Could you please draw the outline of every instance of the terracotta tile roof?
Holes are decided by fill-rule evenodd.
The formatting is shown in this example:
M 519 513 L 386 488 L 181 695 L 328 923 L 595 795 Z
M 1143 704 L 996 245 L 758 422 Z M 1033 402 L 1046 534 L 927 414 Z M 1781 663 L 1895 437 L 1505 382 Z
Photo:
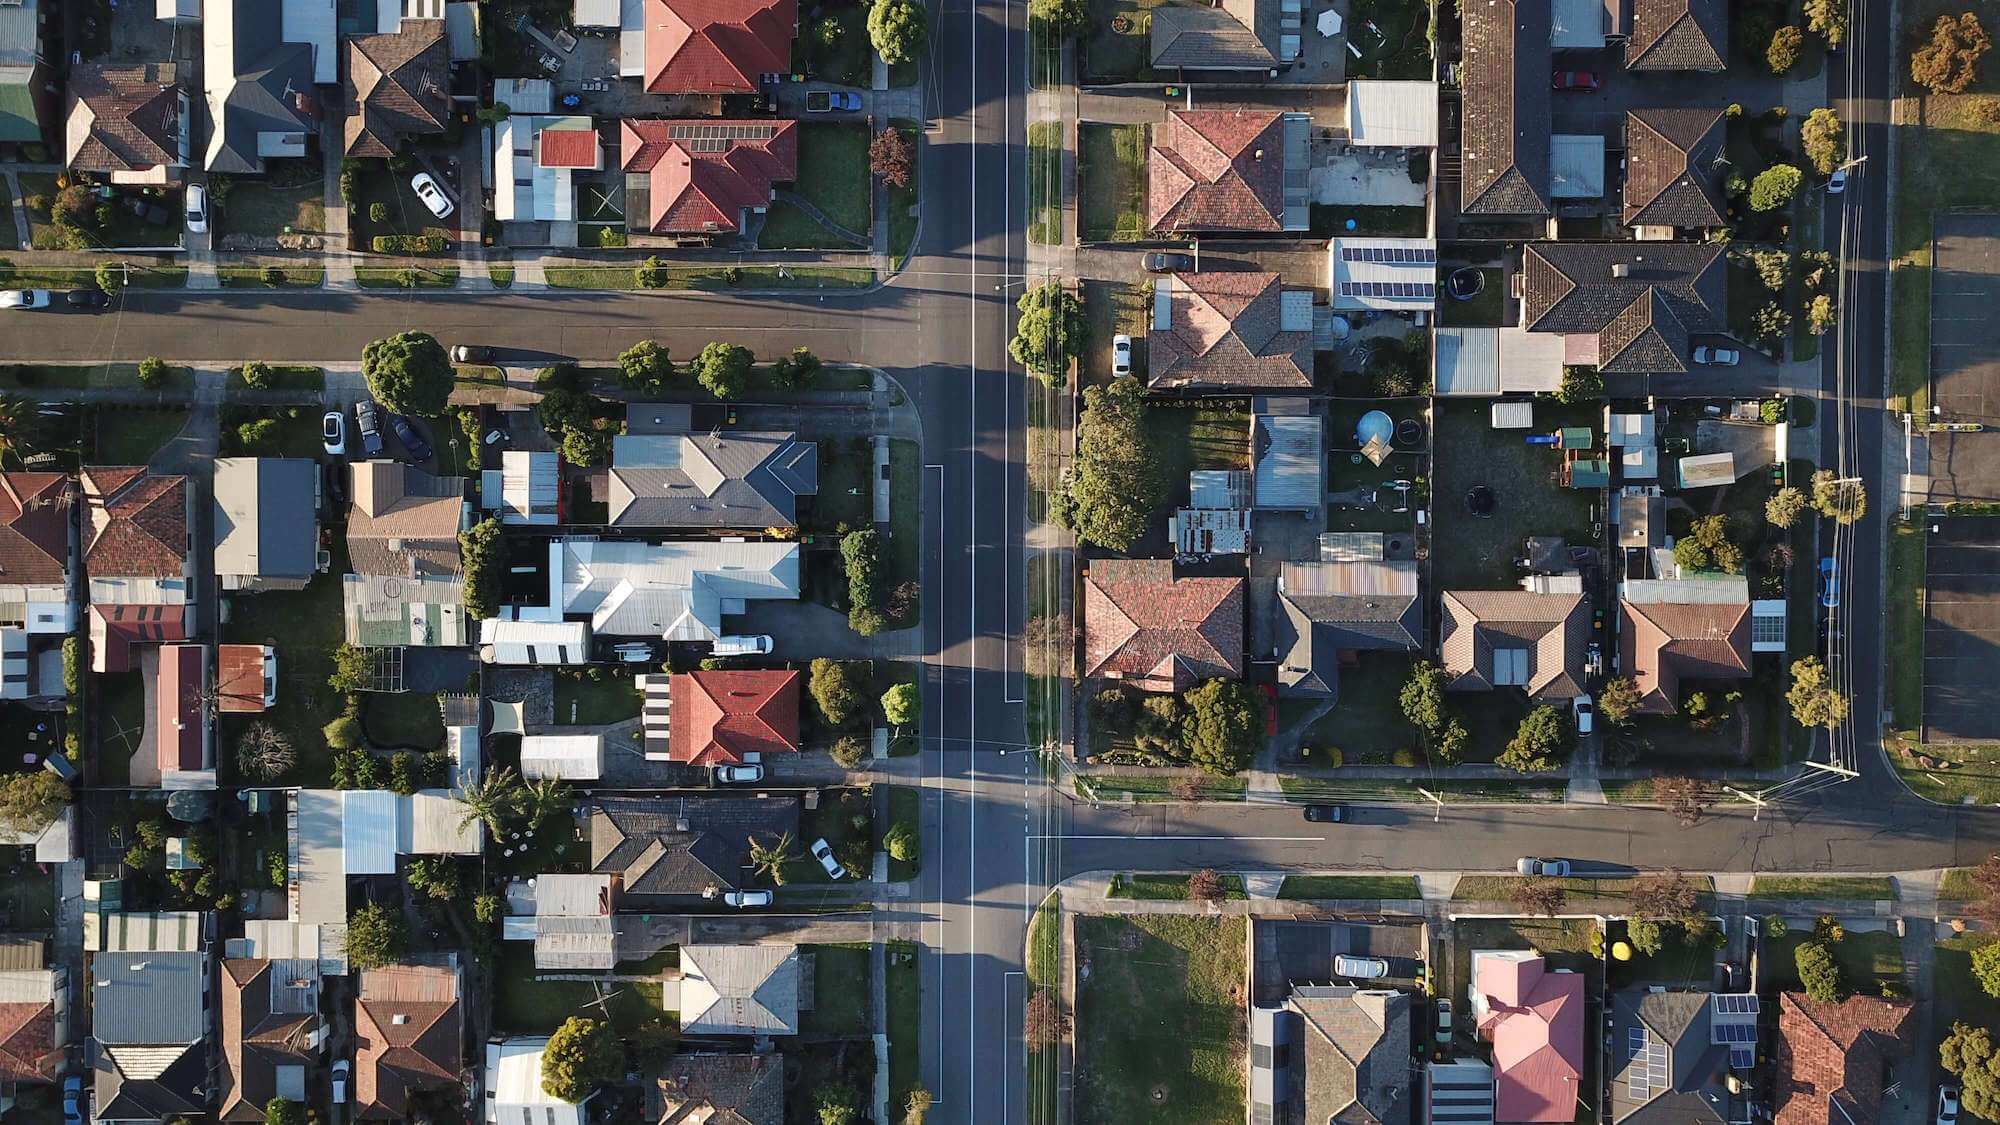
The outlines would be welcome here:
M 264 646 L 253 644 L 217 644 L 216 649 L 217 678 L 216 693 L 219 711 L 231 713 L 252 713 L 265 711 Z
M 1728 14 L 1724 0 L 1633 0 L 1632 30 L 1626 46 L 1627 68 L 1638 70 L 1673 70 L 1718 71 L 1726 68 L 1728 37 Z
M 1889 1058 L 1908 1056 L 1913 1049 L 1912 1000 L 1856 996 L 1836 1004 L 1818 1003 L 1799 993 L 1780 994 L 1778 1032 L 1773 1048 L 1775 1125 L 1826 1125 L 1834 1121 L 1880 1121 L 1884 1096 L 1882 1079 L 1889 1068 Z M 1832 1113 L 1832 1102 L 1839 1101 L 1842 1113 Z
M 1574 1091 L 1582 1076 L 1585 1041 L 1585 983 L 1582 974 L 1550 972 L 1542 957 L 1520 960 L 1481 958 L 1474 987 L 1484 996 L 1487 1014 L 1478 1027 L 1479 1035 L 1493 1044 L 1496 1093 L 1495 1119 L 1510 1122 L 1570 1122 L 1574 1116 Z
M 39 472 L 0 473 L 0 583 L 30 585 L 63 583 L 66 575 L 71 533 L 70 521 L 76 490 L 67 474 Z
M 1519 590 L 1446 591 L 1442 597 L 1441 661 L 1448 678 L 1447 690 L 1491 690 L 1517 678 L 1501 668 L 1510 658 L 1495 659 L 1497 653 L 1524 652 L 1526 664 L 1518 684 L 1537 702 L 1563 702 L 1583 694 L 1583 663 L 1590 630 L 1590 603 L 1583 594 L 1537 594 Z
M 796 0 L 645 0 L 645 89 L 652 93 L 722 93 L 755 91 L 761 74 L 789 72 L 798 18 Z
M 1279 231 L 1283 229 L 1285 159 L 1282 114 L 1234 110 L 1170 110 L 1155 134 L 1148 159 L 1148 227 L 1157 231 Z
M 192 644 L 163 645 L 159 651 L 154 732 L 158 765 L 163 772 L 205 769 L 202 697 L 207 686 L 206 652 L 203 646 Z
M 106 605 L 93 603 L 89 608 L 89 631 L 91 642 L 93 671 L 111 673 L 130 671 L 135 666 L 133 655 L 135 645 L 183 641 L 187 639 L 184 605 L 136 604 Z
M 550 168 L 596 168 L 600 159 L 597 134 L 594 129 L 569 128 L 563 129 L 543 128 L 536 135 L 538 147 L 537 161 L 540 166 Z
M 1726 259 L 1723 245 L 1648 241 L 1636 243 L 1529 243 L 1523 250 L 1523 326 L 1530 331 L 1597 336 L 1601 371 L 1640 374 L 1686 371 L 1688 334 L 1726 332 Z
M 1550 147 L 1549 143 L 1551 11 L 1547 0 L 1488 0 L 1463 7 L 1463 105 L 1460 210 L 1474 215 L 1544 215 L 1550 212 Z
M 1720 171 L 1716 161 L 1724 142 L 1724 115 L 1720 109 L 1672 108 L 1630 110 L 1626 119 L 1627 174 L 1623 197 L 1623 221 L 1627 226 L 1712 227 L 1726 225 L 1721 204 Z
M 63 1052 L 54 1040 L 55 1023 L 52 1002 L 0 1002 L 0 1080 L 12 1082 L 53 1082 Z
M 463 510 L 464 478 L 436 476 L 393 461 L 354 462 L 351 467 L 353 504 L 348 519 L 347 538 L 351 570 L 357 574 L 395 577 L 456 575 L 460 567 L 460 551 L 457 537 Z
M 784 1065 L 782 1056 L 773 1052 L 758 1054 L 683 1054 L 670 1060 L 657 1080 L 647 1088 L 646 1121 L 664 1125 L 784 1125 Z
M 69 167 L 100 172 L 143 172 L 158 166 L 181 165 L 180 143 L 188 126 L 180 111 L 184 90 L 179 85 L 179 70 L 172 62 L 124 66 L 95 63 L 73 68 L 68 81 L 69 103 L 66 115 L 65 148 Z
M 1148 336 L 1149 387 L 1221 387 L 1309 389 L 1313 386 L 1313 347 L 1311 331 L 1282 331 L 1281 310 L 1284 290 L 1277 273 L 1245 272 L 1174 274 L 1170 280 L 1170 326 L 1150 330 Z
M 655 233 L 738 232 L 744 210 L 767 205 L 774 185 L 795 181 L 798 170 L 798 130 L 796 121 L 771 121 L 625 119 L 620 125 L 621 166 L 627 174 L 647 177 L 648 207 L 645 229 Z M 698 135 L 719 130 L 741 135 L 705 139 Z
M 449 57 L 444 21 L 405 19 L 394 32 L 348 38 L 345 90 L 349 114 L 345 123 L 345 153 L 351 157 L 389 157 L 396 154 L 406 136 L 443 133 L 450 114 Z
M 310 1050 L 308 1041 L 319 1023 L 315 1015 L 274 1011 L 272 1003 L 273 976 L 279 965 L 268 959 L 227 959 L 222 962 L 220 997 L 223 1094 L 217 1116 L 224 1122 L 264 1122 L 267 1101 L 278 1095 L 277 1069 L 281 1066 L 311 1066 L 316 1053 Z M 287 981 L 274 982 L 279 989 L 287 988 Z
M 1640 712 L 1669 715 L 1678 711 L 1681 679 L 1717 680 L 1747 678 L 1750 674 L 1751 634 L 1751 609 L 1749 603 L 1637 603 L 1628 600 L 1620 602 L 1620 667 L 1632 677 L 1640 693 Z
M 182 577 L 189 545 L 187 479 L 181 476 L 154 476 L 140 466 L 82 468 L 79 476 L 90 516 L 84 553 L 85 568 L 92 577 Z
M 669 761 L 705 765 L 742 762 L 749 753 L 797 752 L 799 745 L 799 711 L 800 675 L 797 671 L 700 671 L 672 676 L 669 687 L 672 702 Z
M 1245 580 L 1239 577 L 1175 577 L 1171 560 L 1096 560 L 1090 564 L 1084 592 L 1085 677 L 1115 678 L 1149 691 L 1181 691 L 1204 679 L 1241 677 L 1244 664 Z
M 404 1120 L 412 1091 L 444 1089 L 458 1085 L 462 1064 L 463 1017 L 457 968 L 443 965 L 395 965 L 362 971 L 355 1008 L 355 1037 L 354 1094 L 357 1117 L 363 1120 Z

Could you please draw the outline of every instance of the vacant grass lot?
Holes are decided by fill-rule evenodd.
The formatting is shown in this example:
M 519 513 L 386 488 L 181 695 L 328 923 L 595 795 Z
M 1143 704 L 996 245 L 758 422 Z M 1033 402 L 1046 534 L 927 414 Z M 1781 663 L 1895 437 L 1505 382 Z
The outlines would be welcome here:
M 867 237 L 872 211 L 872 186 L 868 158 L 869 134 L 867 125 L 851 122 L 813 122 L 799 126 L 799 173 L 793 191 L 845 230 Z M 770 206 L 758 244 L 765 249 L 849 247 L 853 244 L 814 220 L 799 208 L 780 202 Z
M 1244 925 L 1242 918 L 1174 915 L 1088 916 L 1077 919 L 1079 970 L 1076 1029 L 1079 1042 L 1075 1094 L 1078 1120 L 1087 1122 L 1172 1121 L 1182 1125 L 1237 1125 L 1245 1115 Z
M 231 191 L 225 201 L 214 206 L 218 247 L 229 234 L 271 239 L 286 233 L 322 233 L 326 230 L 323 180 L 318 159 L 293 161 L 273 161 L 271 177 L 234 185 L 245 190 Z
M 809 1035 L 860 1036 L 870 1031 L 870 990 L 872 977 L 868 944 L 809 945 L 801 948 L 814 954 L 815 1005 L 813 1011 L 801 1013 L 801 1032 Z
M 601 985 L 584 980 L 538 980 L 531 942 L 503 942 L 496 977 L 506 985 L 496 990 L 494 1018 L 496 1029 L 523 1034 L 548 1034 L 572 1015 L 603 1019 L 607 1014 L 616 1028 L 628 1029 L 669 1015 L 662 1007 L 662 988 L 658 982 L 605 982 Z M 600 987 L 612 993 L 608 1004 L 597 1005 Z
M 1086 242 L 1131 241 L 1144 239 L 1147 235 L 1146 192 L 1147 127 L 1143 125 L 1118 125 L 1079 121 L 1077 149 L 1077 181 L 1079 240 Z
M 1593 492 L 1566 488 L 1556 482 L 1561 456 L 1548 447 L 1525 445 L 1522 431 L 1492 429 L 1487 402 L 1449 399 L 1438 402 L 1433 443 L 1435 538 L 1451 548 L 1434 553 L 1432 563 L 1436 590 L 1507 588 L 1519 577 L 1513 562 L 1528 535 L 1561 535 L 1572 545 L 1591 545 Z M 1597 406 L 1562 407 L 1547 399 L 1535 403 L 1535 431 L 1545 433 L 1565 425 L 1594 425 L 1601 422 Z M 1467 491 L 1480 484 L 1492 490 L 1496 508 L 1489 517 L 1473 516 L 1466 504 Z
M 1295 875 L 1283 878 L 1278 898 L 1287 899 L 1326 900 L 1345 899 L 1409 900 L 1421 897 L 1417 881 L 1413 876 Z

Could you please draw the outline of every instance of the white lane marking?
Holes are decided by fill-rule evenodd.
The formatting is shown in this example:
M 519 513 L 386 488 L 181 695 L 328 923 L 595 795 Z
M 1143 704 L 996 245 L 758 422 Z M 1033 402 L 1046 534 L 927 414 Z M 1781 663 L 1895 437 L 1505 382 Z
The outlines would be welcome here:
M 1029 838 L 1035 840 L 1124 841 L 1158 840 L 1165 841 L 1193 841 L 1294 842 L 1325 842 L 1331 838 L 1326 836 L 1261 836 L 1215 835 L 1142 834 L 1120 835 L 1114 834 L 1100 835 L 1054 833 L 1056 834 L 1033 834 Z

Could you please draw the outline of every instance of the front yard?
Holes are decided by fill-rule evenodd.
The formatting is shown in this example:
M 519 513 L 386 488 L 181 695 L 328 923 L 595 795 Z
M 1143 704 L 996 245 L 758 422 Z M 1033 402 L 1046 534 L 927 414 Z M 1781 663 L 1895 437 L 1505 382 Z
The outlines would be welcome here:
M 1078 1120 L 1101 1122 L 1172 1120 L 1180 1125 L 1239 1125 L 1245 1114 L 1244 922 L 1241 918 L 1179 915 L 1085 916 L 1076 919 L 1078 959 L 1076 1098 Z
M 144 465 L 187 425 L 188 410 L 177 407 L 154 407 L 142 408 L 125 407 L 116 409 L 112 418 L 98 417 L 95 463 L 109 465 Z
M 859 123 L 813 123 L 799 125 L 799 173 L 792 191 L 838 226 L 865 239 L 869 235 L 872 211 L 872 183 L 868 153 L 870 138 L 867 126 Z M 812 218 L 802 209 L 780 200 L 769 207 L 758 241 L 760 249 L 850 249 L 856 245 Z
M 814 1008 L 801 1014 L 800 1031 L 807 1035 L 845 1037 L 865 1036 L 870 1032 L 870 992 L 872 977 L 869 945 L 863 943 L 809 945 L 801 947 L 801 952 L 811 952 L 814 957 Z
M 1884 982 L 1902 986 L 1904 982 L 1901 940 L 1892 932 L 1884 930 L 1860 932 L 1849 930 L 1843 940 L 1832 944 L 1832 951 L 1847 986 L 1859 994 L 1879 995 Z M 1792 923 L 1784 937 L 1764 940 L 1762 960 L 1766 987 L 1793 992 L 1801 987 L 1796 964 L 1796 949 L 1802 943 L 1812 939 L 1811 927 L 1800 921 Z M 1939 970 L 1943 969 L 1943 958 L 1940 954 Z
M 1147 129 L 1145 125 L 1116 125 L 1084 121 L 1078 123 L 1077 182 L 1079 239 L 1084 242 L 1133 241 L 1147 237 L 1146 193 Z
M 1304 764 L 1310 766 L 1391 764 L 1396 751 L 1413 749 L 1420 743 L 1417 731 L 1403 716 L 1398 697 L 1414 662 L 1408 654 L 1398 652 L 1356 651 L 1353 664 L 1340 667 L 1339 697 L 1335 706 L 1308 729 L 1300 745 L 1311 750 Z
M 218 247 L 232 236 L 269 241 L 285 234 L 323 234 L 326 230 L 323 171 L 318 159 L 269 161 L 270 173 L 266 178 L 233 185 L 226 198 L 215 206 L 215 230 Z

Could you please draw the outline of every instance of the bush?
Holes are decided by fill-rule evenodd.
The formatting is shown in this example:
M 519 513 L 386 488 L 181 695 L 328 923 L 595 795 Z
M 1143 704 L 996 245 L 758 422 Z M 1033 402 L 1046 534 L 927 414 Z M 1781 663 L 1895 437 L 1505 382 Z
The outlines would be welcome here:
M 344 713 L 323 726 L 323 735 L 328 746 L 335 750 L 353 750 L 361 746 L 364 736 L 358 717 Z
M 542 1089 L 549 1096 L 568 1102 L 579 1102 L 599 1086 L 622 1078 L 625 1065 L 623 1047 L 610 1024 L 571 1015 L 550 1037 L 545 1047 L 542 1063 Z
M 1840 969 L 1831 951 L 1825 943 L 1815 940 L 1800 943 L 1795 950 L 1795 963 L 1803 990 L 1811 1000 L 1823 1003 L 1837 1003 L 1845 998 L 1846 992 Z
M 269 363 L 253 360 L 243 363 L 241 370 L 241 375 L 246 386 L 253 389 L 269 389 L 274 381 L 274 375 Z
M 1552 706 L 1544 705 L 1536 708 L 1525 717 L 1504 752 L 1495 759 L 1494 764 L 1523 773 L 1551 770 L 1560 766 L 1559 754 L 1563 751 L 1568 733 L 1559 714 Z
M 821 719 L 830 727 L 844 727 L 854 718 L 863 702 L 865 687 L 865 666 L 824 658 L 814 658 L 809 665 L 808 691 L 819 711 Z
M 634 269 L 635 284 L 644 289 L 657 289 L 665 287 L 668 279 L 668 271 L 666 265 L 656 256 L 649 256 Z
M 1988 944 L 1974 949 L 1971 956 L 1971 964 L 1974 977 L 1988 996 L 2000 997 L 2000 945 Z
M 1835 111 L 1829 108 L 1820 108 L 1812 110 L 1801 126 L 1801 141 L 1804 152 L 1811 159 L 1816 170 L 1823 175 L 1831 174 L 1845 159 L 1846 145 L 1842 124 Z
M 628 245 L 628 237 L 625 231 L 616 227 L 607 226 L 598 228 L 597 243 L 601 248 L 622 248 Z
M 281 287 L 286 279 L 283 270 L 276 266 L 264 266 L 260 272 L 260 279 L 266 285 L 273 288 Z
M 871 170 L 888 186 L 898 188 L 908 187 L 911 183 L 915 157 L 914 146 L 909 138 L 902 130 L 891 126 L 881 130 L 871 141 L 869 153 Z
M 1247 767 L 1253 754 L 1262 741 L 1263 728 L 1261 707 L 1249 686 L 1237 681 L 1214 679 L 1203 683 L 1185 694 L 1186 716 L 1182 724 L 1182 741 L 1191 763 L 1216 775 L 1232 775 Z
M 167 364 L 156 356 L 147 356 L 138 363 L 137 378 L 142 387 L 149 389 L 160 389 L 166 382 L 170 373 Z
M 99 290 L 108 295 L 116 295 L 124 289 L 129 279 L 128 267 L 121 263 L 104 262 L 98 265 L 95 270 L 94 279 Z
M 1940 15 L 1933 26 L 1930 41 L 1912 53 L 1910 63 L 1911 79 L 1935 93 L 1963 93 L 1977 80 L 1979 60 L 1992 46 L 1975 13 L 1967 10 L 1955 19 L 1949 15 Z
M 902 821 L 893 826 L 884 838 L 884 848 L 893 859 L 902 862 L 908 862 L 917 858 L 920 848 L 920 842 L 916 825 L 910 822 Z
M 1788 205 L 1803 182 L 1803 174 L 1798 167 L 1787 164 L 1775 164 L 1758 173 L 1751 184 L 1750 203 L 1753 210 L 1764 212 L 1775 210 Z
M 842 767 L 850 770 L 858 768 L 868 758 L 869 752 L 862 739 L 854 736 L 843 736 L 835 741 L 831 749 L 831 756 Z
M 385 202 L 377 201 L 370 204 L 368 208 L 368 217 L 372 223 L 381 224 L 388 222 L 388 210 Z
M 1604 394 L 1604 383 L 1598 368 L 1583 366 L 1565 366 L 1555 398 L 1559 402 L 1566 405 L 1574 405 L 1601 399 Z
M 444 236 L 436 234 L 390 235 L 376 236 L 371 239 L 371 247 L 376 254 L 440 254 L 447 248 L 447 240 Z

